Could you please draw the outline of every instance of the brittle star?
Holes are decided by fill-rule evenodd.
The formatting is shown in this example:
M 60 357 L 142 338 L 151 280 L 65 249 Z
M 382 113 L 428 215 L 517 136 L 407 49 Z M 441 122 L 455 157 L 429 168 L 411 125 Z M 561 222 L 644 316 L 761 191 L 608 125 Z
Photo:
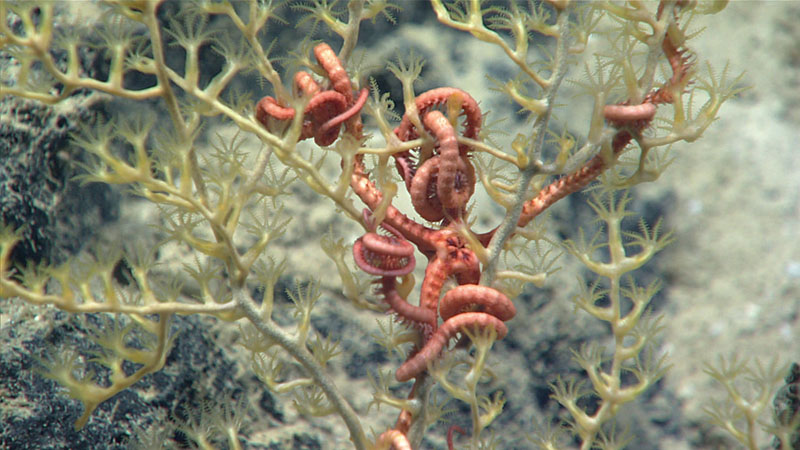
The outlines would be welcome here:
M 356 241 L 353 248 L 355 262 L 363 271 L 380 277 L 378 291 L 399 319 L 420 330 L 421 344 L 396 371 L 398 381 L 417 380 L 409 395 L 413 396 L 419 381 L 427 372 L 428 365 L 438 357 L 451 339 L 464 330 L 491 328 L 498 340 L 507 334 L 506 322 L 515 316 L 515 306 L 501 291 L 478 284 L 482 270 L 475 252 L 469 248 L 458 230 L 467 220 L 467 205 L 475 190 L 476 177 L 469 155 L 470 147 L 459 144 L 452 120 L 435 108 L 445 106 L 449 112 L 460 111 L 465 117 L 462 135 L 470 139 L 478 139 L 482 116 L 476 101 L 464 91 L 454 88 L 439 88 L 420 94 L 415 100 L 415 111 L 407 112 L 393 133 L 402 141 L 415 140 L 425 132 L 436 142 L 433 151 L 416 149 L 395 154 L 396 167 L 411 195 L 413 208 L 426 220 L 439 223 L 436 229 L 417 223 L 391 205 L 387 207 L 382 223 L 375 223 L 370 212 L 379 209 L 383 195 L 366 173 L 361 153 L 354 158 L 350 185 L 369 209 L 363 213 L 368 232 Z M 324 90 L 307 72 L 299 72 L 294 79 L 296 91 L 311 98 L 304 110 L 300 139 L 314 138 L 317 145 L 326 146 L 337 140 L 342 123 L 349 134 L 362 138 L 361 110 L 368 98 L 365 88 L 354 98 L 350 80 L 341 62 L 330 47 L 323 43 L 314 47 L 315 56 L 326 73 L 333 89 Z M 613 159 L 617 158 L 632 139 L 651 124 L 658 104 L 673 103 L 674 91 L 687 82 L 692 64 L 686 54 L 666 36 L 661 46 L 674 74 L 662 87 L 648 94 L 639 105 L 628 102 L 605 106 L 603 113 L 606 121 L 617 129 L 612 139 Z M 553 182 L 524 204 L 517 225 L 523 227 L 555 202 L 589 184 L 614 162 L 598 154 L 574 172 Z M 418 306 L 409 303 L 397 289 L 397 277 L 407 276 L 415 268 L 414 247 L 428 258 Z M 268 95 L 256 105 L 256 118 L 269 129 L 274 121 L 283 122 L 294 119 L 296 111 Z M 394 428 L 380 435 L 379 440 L 389 442 L 397 449 L 411 449 L 406 436 L 413 419 L 410 412 L 403 409 Z M 479 244 L 487 246 L 495 233 L 495 229 L 477 236 Z M 445 283 L 451 277 L 457 285 L 442 295 Z M 420 123 L 424 129 L 418 131 L 413 123 Z M 388 234 L 378 234 L 381 228 Z M 452 446 L 452 435 L 447 443 Z
M 299 72 L 295 75 L 294 82 L 297 91 L 311 98 L 304 110 L 300 140 L 314 137 L 315 143 L 320 146 L 329 146 L 338 138 L 340 127 L 343 123 L 349 133 L 360 136 L 362 127 L 359 113 L 366 102 L 368 94 L 367 89 L 361 89 L 358 98 L 354 98 L 349 78 L 340 61 L 329 45 L 322 43 L 314 47 L 315 57 L 326 72 L 333 89 L 322 90 L 318 83 L 306 72 Z M 272 120 L 283 122 L 292 120 L 296 113 L 294 109 L 283 105 L 276 99 L 267 95 L 257 103 L 255 114 L 258 121 L 268 129 L 272 129 Z
M 449 109 L 454 105 L 466 116 L 463 135 L 474 140 L 478 137 L 482 116 L 476 101 L 464 91 L 453 88 L 439 88 L 421 94 L 415 100 L 416 113 L 425 129 L 435 140 L 436 148 L 429 156 L 412 155 L 411 151 L 395 155 L 396 165 L 411 195 L 413 208 L 428 221 L 443 221 L 438 230 L 417 223 L 390 206 L 385 223 L 375 225 L 365 218 L 371 230 L 354 244 L 354 259 L 362 270 L 382 277 L 379 292 L 401 320 L 418 328 L 422 334 L 422 346 L 395 372 L 398 381 L 407 381 L 426 371 L 428 363 L 437 358 L 452 337 L 464 329 L 492 327 L 500 340 L 508 331 L 503 322 L 512 318 L 516 312 L 513 304 L 504 294 L 490 287 L 478 285 L 480 270 L 478 259 L 455 229 L 467 218 L 466 205 L 474 192 L 476 180 L 474 169 L 468 155 L 469 147 L 458 144 L 453 124 L 442 112 L 433 108 L 447 104 Z M 396 291 L 395 278 L 409 273 L 414 267 L 412 248 L 408 241 L 412 242 L 428 259 L 420 294 L 419 306 L 412 305 Z M 382 195 L 366 177 L 361 162 L 357 158 L 352 187 L 371 209 L 375 209 Z M 402 141 L 417 139 L 424 131 L 415 129 L 408 112 L 393 133 Z M 446 280 L 452 276 L 458 285 L 440 298 Z M 376 233 L 378 226 L 387 231 L 390 236 L 381 236 Z M 443 321 L 442 325 L 437 324 L 440 316 Z
M 452 125 L 441 112 L 430 109 L 449 101 L 457 101 L 466 116 L 464 136 L 476 139 L 480 128 L 481 114 L 476 102 L 465 92 L 452 88 L 443 88 L 421 94 L 414 102 L 422 124 L 438 143 L 438 154 L 430 156 L 417 167 L 410 151 L 395 155 L 397 168 L 411 194 L 413 207 L 426 221 L 443 221 L 439 230 L 432 229 L 415 222 L 391 206 L 386 211 L 385 223 L 379 225 L 392 235 L 376 238 L 376 225 L 362 238 L 381 245 L 354 245 L 356 264 L 369 273 L 382 276 L 380 292 L 401 320 L 419 328 L 423 336 L 423 345 L 396 370 L 396 378 L 401 381 L 419 378 L 458 332 L 471 328 L 492 328 L 500 340 L 508 333 L 504 321 L 510 320 L 516 313 L 512 302 L 502 293 L 490 287 L 477 285 L 480 269 L 475 253 L 467 247 L 454 228 L 457 223 L 466 219 L 466 204 L 474 191 L 474 170 L 468 158 L 468 148 L 459 148 Z M 657 104 L 673 103 L 673 90 L 687 82 L 691 60 L 667 37 L 661 45 L 674 74 L 663 86 L 648 94 L 640 104 L 632 105 L 628 102 L 606 106 L 603 112 L 605 120 L 617 129 L 611 142 L 614 161 L 635 136 L 648 127 L 655 116 Z M 574 172 L 553 182 L 524 204 L 517 225 L 523 227 L 558 200 L 585 187 L 614 163 L 598 154 Z M 396 277 L 409 273 L 415 265 L 408 239 L 429 259 L 421 289 L 419 306 L 410 305 L 396 290 Z M 379 206 L 382 195 L 367 176 L 360 158 L 356 158 L 351 184 L 354 190 L 373 211 Z M 410 448 L 405 436 L 413 419 L 408 411 L 402 411 L 394 428 L 381 435 L 380 439 L 390 441 L 397 448 Z M 419 137 L 407 113 L 394 133 L 405 141 Z M 445 280 L 454 275 L 459 285 L 439 299 Z M 478 236 L 480 244 L 487 246 L 496 229 Z M 437 328 L 439 314 L 444 323 Z

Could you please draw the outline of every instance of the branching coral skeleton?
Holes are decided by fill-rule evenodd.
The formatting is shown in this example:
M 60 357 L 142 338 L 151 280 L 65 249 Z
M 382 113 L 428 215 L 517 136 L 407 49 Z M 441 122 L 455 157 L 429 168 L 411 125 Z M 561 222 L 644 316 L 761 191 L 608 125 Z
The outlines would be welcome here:
M 102 30 L 108 47 L 109 78 L 105 82 L 83 74 L 79 37 L 54 33 L 53 2 L 0 2 L 0 50 L 18 60 L 17 81 L 0 83 L 0 94 L 57 104 L 77 90 L 88 89 L 131 101 L 158 99 L 171 120 L 166 139 L 151 139 L 152 124 L 87 127 L 74 141 L 96 158 L 85 177 L 88 181 L 133 185 L 137 193 L 160 208 L 167 234 L 207 261 L 185 272 L 198 284 L 197 294 L 184 297 L 179 288 L 156 290 L 150 276 L 155 252 L 131 262 L 132 287 L 123 291 L 114 284 L 114 264 L 100 260 L 82 272 L 69 267 L 18 268 L 11 257 L 21 233 L 8 227 L 0 228 L 0 297 L 19 297 L 33 305 L 51 305 L 71 313 L 109 313 L 126 319 L 153 337 L 142 350 L 124 345 L 132 326 L 116 326 L 97 339 L 111 348 L 101 362 L 110 367 L 110 384 L 75 376 L 78 358 L 72 353 L 45 362 L 46 370 L 85 405 L 76 426 L 84 426 L 98 405 L 163 366 L 171 342 L 169 323 L 175 315 L 207 314 L 224 321 L 242 321 L 243 344 L 254 354 L 254 369 L 270 390 L 297 393 L 303 413 L 340 415 L 356 448 L 419 449 L 427 428 L 442 412 L 429 393 L 437 386 L 471 408 L 471 430 L 452 425 L 445 440 L 451 449 L 464 434 L 472 448 L 492 446 L 481 434 L 501 412 L 506 399 L 498 393 L 490 397 L 478 394 L 493 343 L 514 332 L 515 296 L 526 283 L 543 284 L 552 262 L 531 222 L 557 202 L 607 175 L 603 188 L 614 192 L 657 177 L 663 167 L 652 167 L 653 148 L 697 139 L 715 118 L 720 106 L 739 89 L 723 75 L 703 82 L 696 74 L 695 55 L 686 47 L 688 18 L 717 12 L 725 2 L 660 1 L 656 10 L 645 2 L 509 2 L 505 9 L 473 0 L 430 0 L 439 23 L 494 46 L 519 73 L 496 86 L 532 120 L 505 151 L 491 141 L 479 102 L 462 88 L 443 86 L 417 94 L 412 87 L 422 68 L 418 60 L 389 67 L 403 84 L 405 111 L 398 124 L 391 124 L 387 97 L 364 88 L 351 58 L 358 42 L 360 22 L 390 13 L 392 4 L 381 0 L 349 0 L 346 5 L 317 0 L 294 5 L 342 39 L 337 55 L 335 39 L 313 45 L 314 62 L 301 51 L 300 64 L 310 70 L 296 72 L 288 89 L 261 42 L 265 24 L 278 21 L 272 1 L 198 2 L 191 11 L 224 18 L 241 34 L 240 46 L 220 39 L 223 68 L 203 83 L 197 55 L 216 39 L 190 14 L 166 25 L 159 14 L 160 1 L 109 0 L 116 20 L 134 25 L 124 29 L 111 22 Z M 315 336 L 310 313 L 321 292 L 314 284 L 291 295 L 297 322 L 291 333 L 273 321 L 273 291 L 284 265 L 266 257 L 269 244 L 287 228 L 277 212 L 246 222 L 243 212 L 253 204 L 280 196 L 295 179 L 328 199 L 366 232 L 351 245 L 329 238 L 322 248 L 334 261 L 348 299 L 362 291 L 344 256 L 351 250 L 356 267 L 374 278 L 375 291 L 406 330 L 387 337 L 414 347 L 393 374 L 397 382 L 414 381 L 405 399 L 389 395 L 390 373 L 380 375 L 374 399 L 400 409 L 396 423 L 370 442 L 355 410 L 330 377 L 326 364 L 337 352 L 328 337 Z M 572 430 L 586 449 L 607 438 L 601 426 L 663 374 L 661 360 L 645 368 L 638 355 L 658 329 L 658 321 L 642 317 L 655 288 L 620 287 L 620 276 L 648 261 L 670 239 L 646 227 L 630 241 L 642 251 L 629 256 L 620 227 L 628 197 L 610 195 L 610 201 L 591 203 L 598 217 L 609 225 L 607 243 L 563 241 L 552 245 L 571 253 L 590 270 L 608 279 L 608 306 L 598 305 L 598 289 L 584 287 L 575 306 L 610 324 L 616 345 L 609 365 L 595 346 L 575 353 L 601 402 L 591 416 L 578 405 L 579 384 L 556 381 L 553 395 L 572 416 Z M 575 150 L 576 139 L 551 124 L 561 85 L 575 59 L 589 47 L 589 36 L 607 35 L 613 55 L 596 57 L 596 69 L 583 84 L 595 103 L 585 144 Z M 238 131 L 257 137 L 264 146 L 250 158 L 238 151 L 238 140 L 214 153 L 221 166 L 202 170 L 196 140 L 206 117 L 226 117 Z M 472 204 L 478 181 L 505 213 L 488 231 L 473 231 Z M 248 97 L 226 98 L 238 73 L 255 70 L 273 89 L 254 105 Z M 185 50 L 184 68 L 169 67 L 164 48 L 171 43 Z M 154 79 L 153 86 L 138 90 L 125 84 L 129 71 Z M 533 34 L 547 40 L 544 62 L 530 59 Z M 407 189 L 413 212 L 397 208 L 395 179 Z M 342 156 L 331 180 L 320 168 L 323 155 Z M 418 297 L 413 288 L 417 253 L 426 259 Z M 633 362 L 639 384 L 622 386 L 622 373 Z M 294 365 L 296 379 L 281 379 L 284 360 Z M 632 174 L 621 168 L 625 154 L 636 154 Z M 605 245 L 610 262 L 594 261 L 592 253 Z M 694 91 L 707 93 L 707 103 L 694 110 Z M 118 140 L 133 148 L 131 157 L 117 155 Z M 258 303 L 250 291 L 254 284 L 264 288 L 264 298 Z M 379 131 L 373 137 L 364 132 L 364 116 Z M 314 139 L 308 154 L 298 150 L 298 141 Z M 122 360 L 141 365 L 133 374 L 123 371 Z M 500 267 L 519 250 L 521 264 Z M 633 307 L 624 315 L 619 300 L 626 295 Z M 601 16 L 616 26 L 598 33 Z M 465 369 L 459 385 L 448 377 Z M 658 66 L 665 66 L 665 81 L 658 82 Z M 535 251 L 542 263 L 524 260 Z M 281 164 L 285 172 L 274 174 L 272 163 Z M 55 54 L 67 55 L 62 68 Z M 668 133 L 653 130 L 661 122 Z

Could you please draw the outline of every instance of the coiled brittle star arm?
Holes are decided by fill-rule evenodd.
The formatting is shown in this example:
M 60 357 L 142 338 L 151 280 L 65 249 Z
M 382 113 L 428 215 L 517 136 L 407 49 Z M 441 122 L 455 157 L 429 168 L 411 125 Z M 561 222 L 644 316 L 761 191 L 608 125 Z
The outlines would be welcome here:
M 326 43 L 320 43 L 314 49 L 315 56 L 326 72 L 333 88 L 332 90 L 324 90 L 306 72 L 299 72 L 294 79 L 296 90 L 304 95 L 312 97 L 303 112 L 303 122 L 300 140 L 314 137 L 315 143 L 320 146 L 329 146 L 338 138 L 340 127 L 343 123 L 348 132 L 360 138 L 362 131 L 360 112 L 367 100 L 368 90 L 362 89 L 356 99 L 353 95 L 352 87 L 347 73 L 331 48 Z M 285 122 L 293 119 L 296 113 L 294 109 L 281 105 L 280 101 L 270 96 L 261 99 L 256 106 L 256 119 L 270 130 L 274 125 L 272 121 Z

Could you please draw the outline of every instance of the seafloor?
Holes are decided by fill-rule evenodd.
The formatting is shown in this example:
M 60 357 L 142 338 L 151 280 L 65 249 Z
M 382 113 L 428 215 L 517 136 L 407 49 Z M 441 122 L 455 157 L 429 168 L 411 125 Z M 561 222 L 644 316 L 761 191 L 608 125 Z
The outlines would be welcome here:
M 737 445 L 711 424 L 703 409 L 725 394 L 704 371 L 705 364 L 734 356 L 786 363 L 800 360 L 800 46 L 800 2 L 733 1 L 721 14 L 692 25 L 700 34 L 689 45 L 698 55 L 701 71 L 708 60 L 719 75 L 727 63 L 729 76 L 745 71 L 743 82 L 752 87 L 723 106 L 718 119 L 697 142 L 673 145 L 674 162 L 657 181 L 636 188 L 632 208 L 650 221 L 661 217 L 676 239 L 641 274 L 643 281 L 661 280 L 662 288 L 653 307 L 664 316 L 660 352 L 668 354 L 669 372 L 652 391 L 620 412 L 618 429 L 631 431 L 631 449 L 733 449 Z M 248 353 L 235 343 L 238 327 L 205 319 L 177 318 L 176 327 L 181 330 L 165 369 L 100 407 L 82 432 L 71 428 L 81 409 L 56 385 L 31 371 L 36 364 L 30 355 L 41 355 L 46 345 L 76 345 L 74 335 L 85 327 L 62 314 L 4 299 L 0 303 L 0 448 L 132 448 L 131 436 L 154 432 L 165 418 L 206 397 L 224 396 L 249 399 L 244 441 L 246 448 L 346 448 L 346 431 L 338 418 L 306 419 L 294 411 L 291 398 L 269 394 L 249 370 Z M 497 344 L 493 355 L 496 385 L 508 398 L 505 411 L 494 426 L 499 448 L 534 448 L 524 435 L 533 432 L 533 420 L 547 420 L 560 412 L 547 389 L 556 376 L 578 373 L 568 351 L 587 339 L 603 339 L 608 331 L 586 315 L 573 315 L 570 298 L 575 292 L 576 276 L 587 275 L 565 255 L 543 289 L 529 289 L 518 301 L 518 316 L 509 323 L 509 337 Z M 332 229 L 345 240 L 353 240 L 361 232 L 309 189 L 297 189 L 284 211 L 295 218 L 285 238 L 276 244 L 273 254 L 288 261 L 277 295 L 312 276 L 320 279 L 324 292 L 313 320 L 315 328 L 341 341 L 342 356 L 331 365 L 338 384 L 365 419 L 366 428 L 379 432 L 393 423 L 397 412 L 388 407 L 366 410 L 372 396 L 367 371 L 390 370 L 399 362 L 371 341 L 381 314 L 354 310 L 340 294 L 335 269 L 319 250 L 319 236 Z M 491 89 L 485 74 L 501 74 L 510 69 L 498 51 L 438 24 L 424 5 L 410 2 L 397 16 L 397 26 L 366 23 L 359 47 L 385 90 L 399 87 L 381 66 L 412 49 L 427 60 L 418 92 L 438 86 L 455 86 L 470 92 L 494 118 L 508 116 L 503 144 L 525 125 L 502 95 Z M 90 190 L 70 207 L 53 208 L 62 216 L 44 222 L 60 224 L 41 236 L 55 255 L 81 247 L 73 239 L 111 241 L 134 236 L 153 241 L 159 232 L 149 226 L 158 212 L 139 198 L 120 191 Z M 549 217 L 548 230 L 561 236 L 573 236 L 579 224 L 591 218 L 581 198 L 557 205 Z M 468 424 L 468 409 L 454 403 L 456 409 L 432 429 L 425 448 L 443 448 L 448 423 Z M 560 109 L 556 119 L 576 135 L 585 131 L 587 109 L 578 104 Z M 186 249 L 170 244 L 159 251 L 160 268 L 167 272 L 193 260 Z M 20 107 L 7 98 L 0 105 L 0 127 L 5 133 L 17 132 Z M 497 210 L 484 206 L 476 209 L 477 229 L 495 224 Z M 229 124 L 203 130 L 205 144 L 233 133 Z M 283 25 L 275 34 L 280 46 L 298 39 L 293 27 Z M 49 117 L 54 112 L 25 105 L 28 117 Z M 88 226 L 69 212 L 94 217 L 97 226 Z M 59 122 L 42 120 L 45 135 Z M 770 437 L 762 433 L 759 442 L 766 447 Z M 109 105 L 123 115 L 127 106 Z M 255 83 L 253 97 L 265 95 Z M 163 438 L 181 437 L 167 432 Z

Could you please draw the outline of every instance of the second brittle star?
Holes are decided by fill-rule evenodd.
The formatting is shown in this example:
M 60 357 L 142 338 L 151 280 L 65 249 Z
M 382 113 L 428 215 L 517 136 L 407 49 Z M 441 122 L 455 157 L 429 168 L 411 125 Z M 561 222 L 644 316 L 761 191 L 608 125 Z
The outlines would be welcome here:
M 332 88 L 324 90 L 307 72 L 298 72 L 294 79 L 295 89 L 302 95 L 309 96 L 310 100 L 304 110 L 300 140 L 313 137 L 318 146 L 329 146 L 338 138 L 340 127 L 343 123 L 348 131 L 355 136 L 360 137 L 362 127 L 359 114 L 367 99 L 368 93 L 367 89 L 362 89 L 357 98 L 353 95 L 351 82 L 339 59 L 328 44 L 320 43 L 314 49 L 315 56 L 326 72 Z M 273 121 L 284 122 L 294 119 L 296 112 L 293 108 L 285 106 L 278 100 L 267 95 L 258 102 L 255 114 L 258 121 L 270 130 L 273 126 Z

